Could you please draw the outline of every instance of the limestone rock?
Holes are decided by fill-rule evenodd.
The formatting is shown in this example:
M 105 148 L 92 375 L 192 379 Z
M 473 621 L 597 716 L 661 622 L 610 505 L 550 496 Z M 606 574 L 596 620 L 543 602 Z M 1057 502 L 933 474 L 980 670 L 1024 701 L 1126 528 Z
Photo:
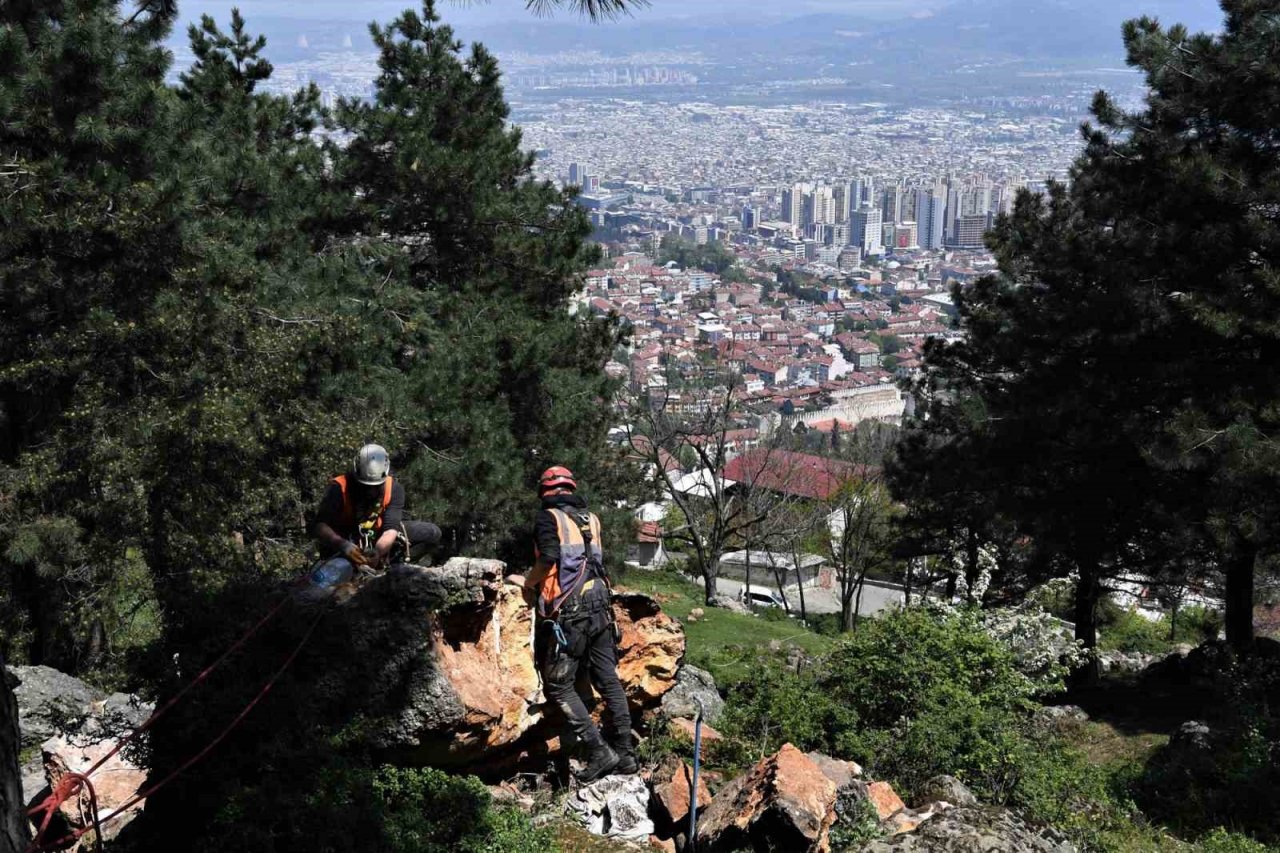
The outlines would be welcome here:
M 807 756 L 787 743 L 779 752 L 765 759 L 719 792 L 699 821 L 697 834 L 698 848 L 704 851 L 728 851 L 748 847 L 794 851 L 826 851 L 829 847 L 828 831 L 832 822 L 836 787 Z
M 920 802 L 927 804 L 938 802 L 942 802 L 961 807 L 974 806 L 978 805 L 978 800 L 968 787 L 953 776 L 947 775 L 938 775 L 928 780 L 922 787 L 920 793 Z
M 16 666 L 8 669 L 19 681 L 13 692 L 17 701 L 22 748 L 37 747 L 46 740 L 61 732 L 78 730 L 89 717 L 95 703 L 105 699 L 104 695 L 78 679 L 47 666 Z
M 723 595 L 716 595 L 710 603 L 710 606 L 723 609 L 744 615 L 753 615 L 749 607 L 731 596 Z
M 895 813 L 904 808 L 905 804 L 888 782 L 870 782 L 866 789 L 866 797 L 875 808 L 878 816 L 882 821 L 888 819 Z
M 649 596 L 636 593 L 618 593 L 613 596 L 614 614 L 623 635 L 618 645 L 619 657 L 618 671 L 633 709 L 653 707 L 674 686 L 686 646 L 683 628 L 663 612 L 657 601 Z
M 653 773 L 651 778 L 653 811 L 660 829 L 679 830 L 687 825 L 691 797 L 692 769 L 690 765 L 674 757 L 668 757 Z M 700 814 L 710 805 L 712 799 L 704 778 L 700 775 L 697 788 L 697 802 Z
M 54 738 L 72 738 L 81 749 L 101 744 L 103 752 L 147 719 L 154 706 L 128 694 L 117 693 L 108 696 L 74 677 L 46 666 L 16 666 L 7 671 L 17 682 L 14 692 L 17 703 L 21 746 L 30 756 L 20 769 L 24 800 L 31 803 L 49 783 L 39 747 Z
M 832 758 L 821 753 L 814 751 L 806 754 L 824 775 L 835 784 L 838 790 L 843 789 L 862 776 L 862 767 L 855 762 Z
M 53 736 L 42 745 L 41 750 L 46 780 L 50 788 L 54 788 L 67 773 L 85 773 L 114 747 L 117 738 L 103 740 L 91 735 Z M 100 817 L 105 818 L 130 801 L 143 789 L 147 780 L 147 771 L 137 766 L 121 751 L 107 760 L 91 777 Z M 68 799 L 60 807 L 60 811 L 72 830 L 91 825 L 88 791 L 82 790 L 77 798 Z M 145 799 L 132 804 L 126 812 L 103 827 L 104 840 L 113 839 L 145 807 Z
M 933 817 L 915 830 L 871 842 L 860 848 L 863 853 L 1075 853 L 1076 847 L 1054 832 L 1037 830 L 1008 809 L 968 807 L 951 809 Z
M 695 736 L 695 721 L 687 718 L 677 718 L 670 721 L 671 731 L 673 735 L 692 743 Z M 704 746 L 708 744 L 723 740 L 723 735 L 713 727 L 704 722 L 701 727 L 701 741 Z
M 455 558 L 441 567 L 400 565 L 348 592 L 326 620 L 326 631 L 315 656 L 331 666 L 315 674 L 314 696 L 338 706 L 334 712 L 367 719 L 367 736 L 375 747 L 397 751 L 401 760 L 499 775 L 522 755 L 542 755 L 555 726 L 543 716 L 543 698 L 532 654 L 533 619 L 518 578 L 504 579 L 505 565 L 499 561 Z M 623 635 L 619 673 L 633 709 L 652 709 L 674 682 L 684 648 L 683 630 L 650 597 L 632 594 L 615 596 L 615 613 Z
M 613 775 L 604 778 L 578 789 L 566 802 L 566 812 L 595 835 L 621 840 L 646 841 L 655 831 L 653 823 L 648 817 L 649 792 L 643 779 L 637 775 Z
M 694 666 L 686 664 L 678 672 L 674 686 L 662 697 L 661 710 L 670 717 L 695 717 L 698 711 L 697 699 L 701 701 L 704 712 L 704 722 L 716 724 L 724 713 L 725 703 L 718 690 L 714 678 L 709 672 Z

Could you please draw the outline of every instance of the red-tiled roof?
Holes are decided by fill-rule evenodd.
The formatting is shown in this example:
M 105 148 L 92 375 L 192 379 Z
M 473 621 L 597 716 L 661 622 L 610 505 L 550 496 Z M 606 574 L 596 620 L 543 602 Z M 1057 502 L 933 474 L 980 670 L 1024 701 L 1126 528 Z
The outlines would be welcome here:
M 844 484 L 864 474 L 867 469 L 862 466 L 812 455 L 766 448 L 758 448 L 734 458 L 720 472 L 725 479 L 789 495 L 822 500 L 829 498 Z

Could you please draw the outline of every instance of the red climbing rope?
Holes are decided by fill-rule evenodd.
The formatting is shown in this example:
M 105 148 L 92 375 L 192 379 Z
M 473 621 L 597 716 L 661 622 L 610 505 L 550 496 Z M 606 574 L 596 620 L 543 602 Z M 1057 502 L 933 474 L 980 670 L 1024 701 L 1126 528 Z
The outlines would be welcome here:
M 36 836 L 27 849 L 27 853 L 41 848 L 40 839 L 47 830 L 54 815 L 65 801 L 79 796 L 82 788 L 88 791 L 88 802 L 91 825 L 83 828 L 76 836 L 85 834 L 92 828 L 96 835 L 95 849 L 101 853 L 102 835 L 96 793 L 91 782 L 86 774 L 70 772 L 64 775 L 46 798 L 28 813 L 32 816 L 44 812 Z
M 212 741 L 157 783 L 140 792 L 105 818 L 99 819 L 96 794 L 89 777 L 132 740 L 153 726 L 158 719 L 171 709 L 193 688 L 204 681 L 255 634 L 281 611 L 290 598 L 286 596 L 206 668 L 139 726 L 122 739 L 106 754 L 83 773 L 70 773 L 64 776 L 46 799 L 28 811 L 28 816 L 34 818 L 43 813 L 38 830 L 26 853 L 60 848 L 93 830 L 97 833 L 97 849 L 101 851 L 101 826 L 115 819 L 142 800 L 152 795 L 206 756 L 231 733 L 264 698 L 283 674 L 294 662 L 330 607 L 321 607 L 298 643 L 258 693 Z M 93 823 L 54 841 L 42 841 L 54 814 L 65 801 L 79 794 L 82 787 L 88 790 Z

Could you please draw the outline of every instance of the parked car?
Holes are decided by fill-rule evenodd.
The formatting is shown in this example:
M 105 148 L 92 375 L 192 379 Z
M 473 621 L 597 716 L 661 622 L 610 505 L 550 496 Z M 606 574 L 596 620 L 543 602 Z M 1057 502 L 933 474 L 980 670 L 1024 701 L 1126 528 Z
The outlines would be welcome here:
M 750 606 L 761 607 L 786 607 L 785 603 L 781 595 L 777 591 L 767 587 L 752 585 L 748 586 L 744 585 L 738 595 L 739 601 Z

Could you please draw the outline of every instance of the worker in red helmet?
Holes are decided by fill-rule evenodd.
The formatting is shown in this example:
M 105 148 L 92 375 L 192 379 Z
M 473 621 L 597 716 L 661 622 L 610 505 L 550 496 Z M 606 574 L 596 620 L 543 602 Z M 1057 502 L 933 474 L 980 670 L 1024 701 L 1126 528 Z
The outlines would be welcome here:
M 616 631 L 607 576 L 604 572 L 600 522 L 577 492 L 577 483 L 571 471 L 563 466 L 554 466 L 543 472 L 538 485 L 542 505 L 535 522 L 535 568 L 526 579 L 526 592 L 536 608 L 535 656 L 547 698 L 561 709 L 574 736 L 586 751 L 584 768 L 577 775 L 582 782 L 590 782 L 610 774 L 638 772 L 639 767 L 632 742 L 631 719 L 626 697 L 617 673 Z M 603 735 L 592 719 L 578 688 L 586 680 L 605 701 L 605 722 Z

